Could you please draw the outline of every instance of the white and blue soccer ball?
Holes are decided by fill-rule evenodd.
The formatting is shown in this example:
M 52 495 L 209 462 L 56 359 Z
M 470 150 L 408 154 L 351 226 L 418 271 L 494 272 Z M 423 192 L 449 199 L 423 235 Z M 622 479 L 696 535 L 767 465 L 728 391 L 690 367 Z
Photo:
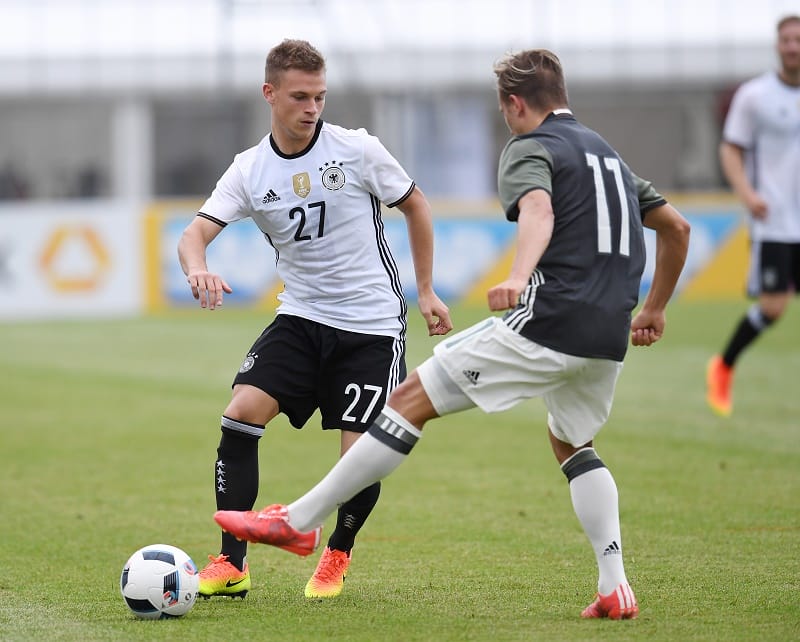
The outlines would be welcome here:
M 154 544 L 139 549 L 130 557 L 124 566 L 120 579 L 120 589 L 125 603 L 135 616 L 144 619 L 159 619 L 184 616 L 193 607 L 198 594 L 199 580 L 197 567 L 189 555 L 179 548 L 164 544 Z

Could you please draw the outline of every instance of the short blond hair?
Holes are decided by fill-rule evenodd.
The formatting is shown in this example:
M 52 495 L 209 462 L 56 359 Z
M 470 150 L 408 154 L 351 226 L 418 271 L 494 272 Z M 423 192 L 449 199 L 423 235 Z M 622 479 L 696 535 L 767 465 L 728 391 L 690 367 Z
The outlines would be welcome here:
M 265 74 L 265 82 L 277 85 L 283 72 L 293 69 L 309 72 L 325 71 L 325 60 L 321 53 L 306 40 L 286 39 L 279 44 L 272 48 L 266 57 Z
M 533 107 L 543 110 L 566 105 L 568 101 L 564 74 L 559 58 L 551 51 L 544 49 L 533 49 L 507 55 L 496 63 L 494 69 L 497 79 L 497 86 L 500 97 L 505 103 L 511 95 L 517 95 Z

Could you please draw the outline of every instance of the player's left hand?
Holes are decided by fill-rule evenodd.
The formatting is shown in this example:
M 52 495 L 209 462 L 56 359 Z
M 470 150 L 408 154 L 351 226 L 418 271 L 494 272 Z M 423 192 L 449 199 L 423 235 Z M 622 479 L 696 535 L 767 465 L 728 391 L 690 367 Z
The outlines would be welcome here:
M 656 332 L 651 328 L 641 328 L 643 329 L 631 330 L 631 343 L 635 346 L 650 346 L 659 340 L 663 336 Z
M 663 310 L 655 312 L 643 309 L 633 318 L 631 325 L 631 344 L 638 347 L 645 346 L 649 346 L 660 340 L 663 335 L 665 324 L 665 316 Z

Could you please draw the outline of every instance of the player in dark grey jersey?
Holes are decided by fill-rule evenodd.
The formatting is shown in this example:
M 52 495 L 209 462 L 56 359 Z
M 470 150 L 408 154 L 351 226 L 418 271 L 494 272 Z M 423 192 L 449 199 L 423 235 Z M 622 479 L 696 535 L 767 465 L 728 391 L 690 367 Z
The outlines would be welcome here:
M 520 214 L 519 200 L 528 193 L 538 189 L 549 194 L 554 217 L 552 236 L 518 302 L 509 299 L 509 307 L 515 308 L 504 318 L 507 324 L 523 336 L 541 345 L 572 355 L 621 361 L 626 351 L 631 311 L 637 302 L 645 255 L 641 216 L 666 202 L 648 183 L 633 175 L 611 146 L 597 134 L 579 123 L 567 107 L 551 112 L 534 131 L 513 138 L 504 148 L 499 169 L 499 191 L 507 219 L 517 222 Z
M 623 567 L 617 491 L 614 479 L 593 448 L 594 437 L 607 420 L 629 338 L 634 346 L 649 346 L 661 338 L 665 325 L 665 309 L 685 262 L 690 232 L 688 222 L 648 184 L 633 174 L 607 142 L 573 118 L 558 57 L 547 50 L 532 50 L 506 57 L 496 65 L 500 109 L 514 137 L 502 153 L 499 170 L 499 195 L 507 218 L 518 225 L 518 242 L 509 278 L 488 290 L 488 305 L 492 311 L 509 310 L 502 319 L 494 316 L 438 344 L 433 355 L 396 388 L 374 424 L 314 489 L 290 505 L 273 505 L 257 513 L 219 511 L 214 518 L 224 529 L 246 540 L 284 546 L 313 532 L 338 503 L 394 470 L 412 450 L 427 420 L 477 406 L 488 413 L 503 410 L 531 397 L 542 397 L 547 408 L 550 445 L 569 483 L 572 505 L 594 549 L 599 572 L 596 599 L 582 611 L 582 617 L 624 619 L 636 617 L 639 608 Z M 643 304 L 631 321 L 645 259 L 642 225 L 657 231 L 656 265 L 652 285 Z

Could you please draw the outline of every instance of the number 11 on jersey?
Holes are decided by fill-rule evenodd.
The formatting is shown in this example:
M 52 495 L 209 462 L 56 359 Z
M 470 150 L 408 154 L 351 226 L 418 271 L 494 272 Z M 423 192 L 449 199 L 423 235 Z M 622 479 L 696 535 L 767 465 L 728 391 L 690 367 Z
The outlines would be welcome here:
M 619 255 L 630 256 L 630 238 L 628 202 L 625 193 L 620 162 L 618 158 L 604 156 L 602 166 L 600 156 L 586 152 L 587 165 L 593 170 L 596 197 L 598 252 L 602 254 L 612 254 L 611 221 L 611 215 L 603 178 L 603 167 L 612 174 L 618 194 L 620 225 Z

